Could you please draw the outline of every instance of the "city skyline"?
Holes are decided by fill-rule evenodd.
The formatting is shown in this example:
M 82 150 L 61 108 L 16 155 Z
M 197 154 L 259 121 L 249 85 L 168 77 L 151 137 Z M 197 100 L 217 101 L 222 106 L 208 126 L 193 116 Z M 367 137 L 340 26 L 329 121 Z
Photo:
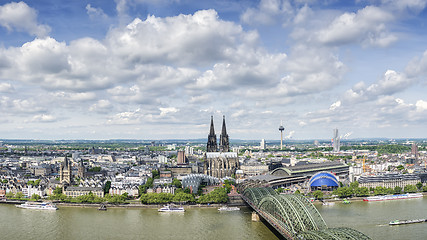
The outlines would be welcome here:
M 231 139 L 280 139 L 279 125 L 283 122 L 285 139 L 330 139 L 332 130 L 338 128 L 344 139 L 351 138 L 424 138 L 427 116 L 426 78 L 427 72 L 427 42 L 425 26 L 427 1 L 368 0 L 364 1 L 289 1 L 283 0 L 243 1 L 131 0 L 101 1 L 43 1 L 0 2 L 0 139 L 192 139 L 205 138 L 209 132 L 210 116 L 214 116 L 216 129 L 220 129 L 222 116 L 227 117 L 227 132 Z

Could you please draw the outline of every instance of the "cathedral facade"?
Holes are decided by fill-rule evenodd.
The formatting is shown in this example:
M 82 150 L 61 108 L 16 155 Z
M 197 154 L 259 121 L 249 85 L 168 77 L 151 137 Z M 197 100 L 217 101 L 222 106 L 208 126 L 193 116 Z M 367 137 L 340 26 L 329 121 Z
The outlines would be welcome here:
M 218 148 L 216 135 L 214 130 L 213 117 L 211 116 L 210 132 L 208 136 L 207 148 L 207 152 L 204 157 L 205 162 L 204 167 L 204 173 L 210 176 L 220 178 L 231 177 L 236 171 L 240 166 L 238 159 L 237 153 L 229 151 L 229 137 L 226 130 L 225 118 L 223 115 L 223 120 L 222 129 L 219 142 L 219 148 Z

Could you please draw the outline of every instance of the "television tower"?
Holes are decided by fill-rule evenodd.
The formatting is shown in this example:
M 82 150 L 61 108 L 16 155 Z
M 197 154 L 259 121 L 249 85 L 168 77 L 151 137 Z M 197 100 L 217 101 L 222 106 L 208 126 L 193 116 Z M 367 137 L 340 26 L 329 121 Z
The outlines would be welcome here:
M 281 120 L 281 125 L 279 126 L 279 130 L 281 133 L 281 143 L 280 148 L 282 151 L 283 147 L 283 134 L 284 128 Z

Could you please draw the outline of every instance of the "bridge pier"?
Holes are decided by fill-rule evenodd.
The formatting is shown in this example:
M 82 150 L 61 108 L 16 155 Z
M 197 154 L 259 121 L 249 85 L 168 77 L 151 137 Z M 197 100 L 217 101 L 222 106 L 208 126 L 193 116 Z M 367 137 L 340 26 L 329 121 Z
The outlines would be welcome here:
M 253 211 L 252 214 L 251 218 L 253 222 L 259 222 L 260 221 L 260 217 L 258 213 L 255 211 Z

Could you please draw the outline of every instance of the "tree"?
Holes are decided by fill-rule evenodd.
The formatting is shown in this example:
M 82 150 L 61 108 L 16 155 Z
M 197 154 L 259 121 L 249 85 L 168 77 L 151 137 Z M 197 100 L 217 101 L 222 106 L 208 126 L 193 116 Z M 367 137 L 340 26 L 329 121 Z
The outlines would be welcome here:
M 280 187 L 282 188 L 277 188 L 276 191 L 278 193 L 282 193 L 284 190 L 284 188 Z
M 368 196 L 369 194 L 369 189 L 366 187 L 362 187 L 354 189 L 354 193 L 357 197 L 361 197 Z
M 396 194 L 400 194 L 402 191 L 402 187 L 398 186 L 397 185 L 394 189 L 394 193 Z
M 417 189 L 420 190 L 422 189 L 423 185 L 421 182 L 418 182 L 416 185 Z
M 313 191 L 313 197 L 316 197 L 314 198 L 320 200 L 323 199 L 324 195 L 322 191 L 318 190 L 317 189 L 314 193 Z
M 6 193 L 6 195 L 5 195 L 7 199 L 10 199 L 14 197 L 14 196 L 13 192 L 9 191 L 11 192 Z
M 350 183 L 350 188 L 355 189 L 359 187 L 359 183 L 357 181 L 353 181 L 355 182 Z
M 417 191 L 417 187 L 414 185 L 406 185 L 404 188 L 404 192 L 407 193 L 413 193 Z
M 427 192 L 427 186 L 423 186 L 422 190 L 423 192 Z
M 62 188 L 58 187 L 56 187 L 54 191 L 53 189 L 53 193 L 54 195 L 58 195 L 62 194 Z
M 109 193 L 109 191 L 111 187 L 111 181 L 106 181 L 105 185 L 104 186 L 104 192 L 105 194 Z
M 31 199 L 33 199 L 37 201 L 42 198 L 37 194 L 33 194 L 31 197 Z
M 398 165 L 396 168 L 400 171 L 404 169 L 404 166 L 402 165 Z
M 174 178 L 172 182 L 172 186 L 173 185 L 177 188 L 181 188 L 182 186 L 181 180 L 180 182 L 177 178 Z
M 160 178 L 160 174 L 158 170 L 152 170 L 152 178 L 155 179 L 159 179 Z
M 15 198 L 20 199 L 24 198 L 24 194 L 21 192 L 17 192 L 15 196 Z

